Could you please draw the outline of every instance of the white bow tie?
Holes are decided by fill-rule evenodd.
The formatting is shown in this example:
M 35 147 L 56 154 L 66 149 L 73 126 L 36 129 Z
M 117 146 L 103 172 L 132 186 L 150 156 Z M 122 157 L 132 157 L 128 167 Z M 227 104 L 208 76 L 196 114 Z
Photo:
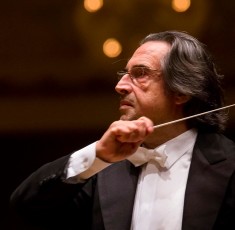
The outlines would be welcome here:
M 148 149 L 141 147 L 138 148 L 136 152 L 127 158 L 127 160 L 128 160 L 137 167 L 147 162 L 152 161 L 158 162 L 158 164 L 162 167 L 166 167 L 166 164 L 167 156 L 165 152 L 165 149 L 166 145 L 163 145 L 158 148 L 154 149 Z

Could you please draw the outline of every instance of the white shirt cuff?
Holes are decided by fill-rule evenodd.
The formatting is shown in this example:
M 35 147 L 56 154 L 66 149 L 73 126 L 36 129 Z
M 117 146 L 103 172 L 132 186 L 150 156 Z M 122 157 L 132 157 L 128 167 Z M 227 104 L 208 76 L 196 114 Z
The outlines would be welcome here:
M 77 183 L 89 178 L 95 174 L 99 172 L 110 165 L 112 163 L 107 163 L 96 157 L 96 142 L 93 143 L 85 147 L 84 148 L 73 153 L 70 157 L 67 168 L 67 173 L 66 180 L 69 182 L 73 182 Z

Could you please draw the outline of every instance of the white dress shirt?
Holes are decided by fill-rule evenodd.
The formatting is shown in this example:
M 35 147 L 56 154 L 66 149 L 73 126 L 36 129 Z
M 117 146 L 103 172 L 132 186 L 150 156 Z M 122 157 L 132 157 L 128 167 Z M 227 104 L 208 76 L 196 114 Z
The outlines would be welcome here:
M 131 230 L 181 230 L 184 201 L 184 197 L 190 164 L 191 163 L 192 151 L 195 143 L 197 132 L 194 130 L 190 130 L 169 141 L 164 144 L 165 148 L 164 153 L 166 156 L 166 162 L 163 166 L 152 160 L 142 166 L 142 170 L 139 178 L 133 213 L 132 224 Z M 162 152 L 162 145 L 155 150 L 161 149 Z
M 156 163 L 152 160 L 142 166 L 142 170 L 139 177 L 133 213 L 131 230 L 181 230 L 185 190 L 191 161 L 192 151 L 196 140 L 197 132 L 193 129 L 182 134 L 158 147 L 155 150 L 161 149 L 166 157 L 164 161 L 164 165 Z M 104 162 L 96 157 L 95 148 L 95 142 L 86 147 L 73 153 L 70 158 L 67 169 L 67 179 L 68 183 L 77 183 L 87 179 L 110 165 L 109 163 Z

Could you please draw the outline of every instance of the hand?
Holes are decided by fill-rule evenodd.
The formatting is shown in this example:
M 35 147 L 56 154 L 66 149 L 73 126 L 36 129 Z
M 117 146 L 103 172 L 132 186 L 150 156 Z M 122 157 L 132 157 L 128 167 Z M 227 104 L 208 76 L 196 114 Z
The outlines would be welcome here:
M 104 134 L 100 140 L 96 144 L 96 151 L 97 157 L 107 162 L 115 162 L 120 161 L 125 159 L 129 156 L 134 153 L 147 136 L 153 132 L 153 122 L 149 119 L 145 117 L 142 117 L 137 120 L 129 121 L 125 121 L 121 120 L 113 122 L 108 129 Z

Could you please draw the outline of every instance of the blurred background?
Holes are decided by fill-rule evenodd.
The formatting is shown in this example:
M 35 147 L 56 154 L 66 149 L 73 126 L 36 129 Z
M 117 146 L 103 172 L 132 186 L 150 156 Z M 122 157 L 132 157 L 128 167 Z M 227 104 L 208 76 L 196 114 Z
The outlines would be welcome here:
M 0 223 L 0 229 L 22 229 L 8 216 L 8 202 L 10 194 L 22 180 L 42 164 L 74 151 L 98 139 L 113 120 L 118 119 L 118 97 L 114 90 L 116 82 L 116 71 L 122 69 L 141 39 L 150 33 L 168 30 L 175 30 L 186 31 L 207 45 L 217 64 L 220 73 L 224 75 L 224 85 L 227 104 L 235 103 L 234 83 L 235 65 L 235 50 L 234 46 L 235 36 L 235 1 L 213 0 L 111 0 L 107 1 L 94 0 L 9 0 L 0 2 L 0 127 L 2 178 L 1 186 L 2 196 L 3 219 Z M 228 127 L 225 134 L 235 141 L 235 109 L 230 109 Z

